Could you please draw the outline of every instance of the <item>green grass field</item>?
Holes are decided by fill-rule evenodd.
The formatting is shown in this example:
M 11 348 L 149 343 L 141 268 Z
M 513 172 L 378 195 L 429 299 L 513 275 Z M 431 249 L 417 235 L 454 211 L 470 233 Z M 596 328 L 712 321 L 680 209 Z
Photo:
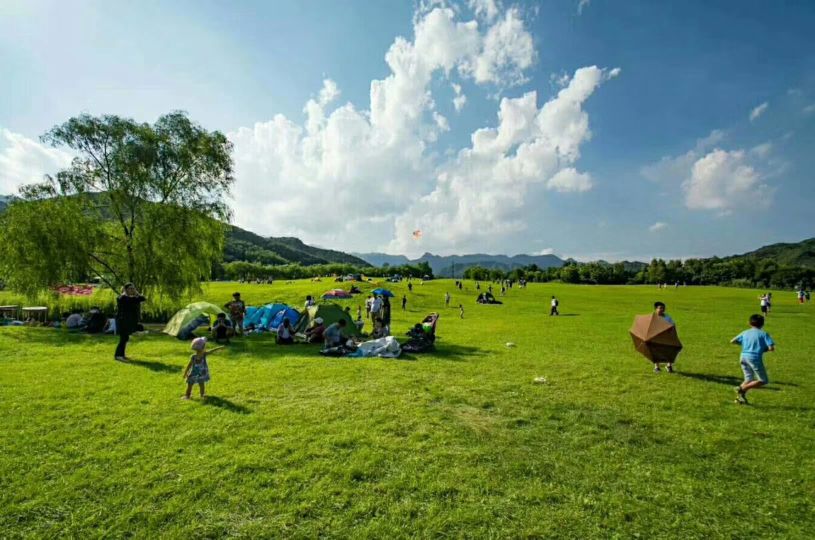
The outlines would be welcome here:
M 815 534 L 815 374 L 815 305 L 798 306 L 792 292 L 776 292 L 773 312 L 766 327 L 778 343 L 778 351 L 766 358 L 772 385 L 750 395 L 752 406 L 735 406 L 732 387 L 741 380 L 737 347 L 727 344 L 758 306 L 757 291 L 717 288 L 594 287 L 539 284 L 509 291 L 503 306 L 477 306 L 472 282 L 459 294 L 449 280 L 416 285 L 405 314 L 395 305 L 393 331 L 399 336 L 430 311 L 441 311 L 436 353 L 395 360 L 323 359 L 312 346 L 279 347 L 268 337 L 243 338 L 210 358 L 209 400 L 182 401 L 182 370 L 189 357 L 188 344 L 159 334 L 134 337 L 127 354 L 137 360 L 127 366 L 112 361 L 115 338 L 75 335 L 52 329 L 0 328 L 0 537 L 279 537 L 392 538 L 396 537 L 707 538 L 812 538 Z M 685 345 L 674 374 L 653 374 L 649 363 L 635 353 L 627 331 L 635 314 L 646 313 L 657 298 L 666 302 Z M 304 295 L 332 288 L 333 282 L 266 285 L 212 284 L 203 296 L 222 304 L 238 286 L 248 303 L 282 300 L 301 305 Z M 548 298 L 553 293 L 560 297 L 562 317 L 548 318 Z M 449 289 L 456 307 L 444 308 L 443 295 Z M 465 305 L 465 319 L 458 319 L 458 302 Z M 406 283 L 391 287 L 401 297 Z M 537 376 L 547 377 L 547 384 L 533 384 Z

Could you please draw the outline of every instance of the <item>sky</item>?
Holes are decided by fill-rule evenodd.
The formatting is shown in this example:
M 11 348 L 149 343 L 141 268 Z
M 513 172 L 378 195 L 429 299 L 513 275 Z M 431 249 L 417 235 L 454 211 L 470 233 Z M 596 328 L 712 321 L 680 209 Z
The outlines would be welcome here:
M 549 0 L 517 3 L 496 0 L 424 1 L 301 0 L 297 2 L 176 0 L 163 2 L 6 0 L 0 4 L 0 196 L 69 164 L 71 154 L 45 145 L 38 138 L 50 128 L 80 113 L 121 115 L 150 123 L 169 111 L 182 110 L 207 129 L 223 131 L 234 144 L 235 183 L 230 198 L 235 224 L 265 236 L 298 236 L 307 243 L 352 252 L 378 251 L 396 254 L 552 253 L 581 260 L 681 258 L 742 253 L 770 243 L 815 237 L 815 36 L 815 3 L 752 1 Z

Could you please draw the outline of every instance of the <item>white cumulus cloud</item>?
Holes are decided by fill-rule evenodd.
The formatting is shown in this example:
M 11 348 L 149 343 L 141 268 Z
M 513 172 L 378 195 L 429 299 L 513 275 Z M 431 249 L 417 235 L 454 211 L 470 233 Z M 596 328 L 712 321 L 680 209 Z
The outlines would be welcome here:
M 71 154 L 58 149 L 48 147 L 36 141 L 4 128 L 0 128 L 0 195 L 15 193 L 21 185 L 43 181 L 44 174 L 54 174 L 69 165 L 72 158 Z
M 765 113 L 769 106 L 768 102 L 764 102 L 752 109 L 749 115 L 749 119 L 752 123 Z
M 749 211 L 757 207 L 767 207 L 772 201 L 773 190 L 763 182 L 763 176 L 749 161 L 747 153 L 743 150 L 729 151 L 716 149 L 699 159 L 693 164 L 690 177 L 682 184 L 686 194 L 686 205 L 689 209 L 714 210 L 724 215 L 739 207 Z
M 649 226 L 649 231 L 652 232 L 657 232 L 663 230 L 668 226 L 665 222 L 657 222 Z
M 500 247 L 507 238 L 524 230 L 526 219 L 537 210 L 536 202 L 543 190 L 570 191 L 586 191 L 592 187 L 590 176 L 573 168 L 580 155 L 580 145 L 591 138 L 587 115 L 581 105 L 608 76 L 607 71 L 593 66 L 577 70 L 567 86 L 539 108 L 536 92 L 529 92 L 518 98 L 503 98 L 500 103 L 497 127 L 479 129 L 471 135 L 472 145 L 460 151 L 456 159 L 439 167 L 435 188 L 395 219 L 396 235 L 388 247 L 391 252 L 415 251 L 409 232 L 418 228 L 426 232 L 422 240 L 440 250 L 467 250 L 493 246 Z
M 466 95 L 463 94 L 461 85 L 452 82 L 451 87 L 453 88 L 455 95 L 452 101 L 456 112 L 460 112 L 463 108 L 466 103 L 467 99 Z
M 773 158 L 773 144 L 769 142 L 758 144 L 749 149 L 724 150 L 720 145 L 725 139 L 724 131 L 714 130 L 707 136 L 698 140 L 694 148 L 683 154 L 673 157 L 664 157 L 656 163 L 643 166 L 640 171 L 647 179 L 669 185 L 680 185 L 685 206 L 689 209 L 714 211 L 724 216 L 738 208 L 754 209 L 767 207 L 772 203 L 774 190 L 768 181 L 783 172 L 788 165 L 785 161 Z
M 449 120 L 436 110 L 432 82 L 439 77 L 446 78 L 454 91 L 454 108 L 460 111 L 467 99 L 459 84 L 450 80 L 454 75 L 480 86 L 507 89 L 521 81 L 536 57 L 532 38 L 517 8 L 503 9 L 498 2 L 472 2 L 476 20 L 462 19 L 460 13 L 437 2 L 422 2 L 413 22 L 413 40 L 397 37 L 385 55 L 389 75 L 371 82 L 368 109 L 335 102 L 342 92 L 332 80 L 326 78 L 317 98 L 307 101 L 302 123 L 280 115 L 227 134 L 234 145 L 236 184 L 233 197 L 237 224 L 264 234 L 299 236 L 306 241 L 345 250 L 387 249 L 415 256 L 420 247 L 411 234 L 418 229 L 424 231 L 421 248 L 450 253 L 464 247 L 507 250 L 507 237 L 525 228 L 525 220 L 539 211 L 538 201 L 547 192 L 584 192 L 592 187 L 590 174 L 576 170 L 581 144 L 591 138 L 588 116 L 581 106 L 601 83 L 619 72 L 590 67 L 578 69 L 558 93 L 539 107 L 537 92 L 500 100 L 497 126 L 475 130 L 468 148 L 442 152 L 433 147 L 440 134 L 451 129 Z

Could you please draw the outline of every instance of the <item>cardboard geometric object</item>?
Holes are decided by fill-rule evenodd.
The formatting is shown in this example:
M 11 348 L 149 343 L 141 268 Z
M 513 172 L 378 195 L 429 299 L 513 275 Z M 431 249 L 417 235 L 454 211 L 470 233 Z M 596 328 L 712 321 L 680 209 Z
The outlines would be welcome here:
M 632 326 L 629 332 L 633 340 L 636 350 L 648 359 L 655 363 L 673 363 L 682 349 L 682 345 L 678 337 L 675 325 L 668 323 L 664 318 L 652 313 L 652 314 L 636 316 Z

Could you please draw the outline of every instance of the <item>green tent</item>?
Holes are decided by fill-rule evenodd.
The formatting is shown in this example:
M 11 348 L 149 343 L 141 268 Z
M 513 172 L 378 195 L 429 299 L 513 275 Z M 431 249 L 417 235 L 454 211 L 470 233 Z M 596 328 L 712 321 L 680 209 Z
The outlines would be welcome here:
M 307 308 L 301 312 L 301 317 L 294 329 L 296 333 L 304 333 L 311 324 L 313 320 L 319 317 L 322 318 L 326 327 L 342 319 L 346 320 L 346 327 L 343 332 L 347 336 L 360 336 L 360 332 L 350 315 L 343 310 L 343 308 L 336 304 L 321 304 Z
M 186 306 L 177 312 L 169 321 L 163 331 L 172 336 L 178 336 L 182 329 L 191 323 L 197 318 L 203 315 L 209 317 L 215 316 L 221 313 L 225 313 L 222 309 L 215 305 L 207 302 L 196 302 Z

